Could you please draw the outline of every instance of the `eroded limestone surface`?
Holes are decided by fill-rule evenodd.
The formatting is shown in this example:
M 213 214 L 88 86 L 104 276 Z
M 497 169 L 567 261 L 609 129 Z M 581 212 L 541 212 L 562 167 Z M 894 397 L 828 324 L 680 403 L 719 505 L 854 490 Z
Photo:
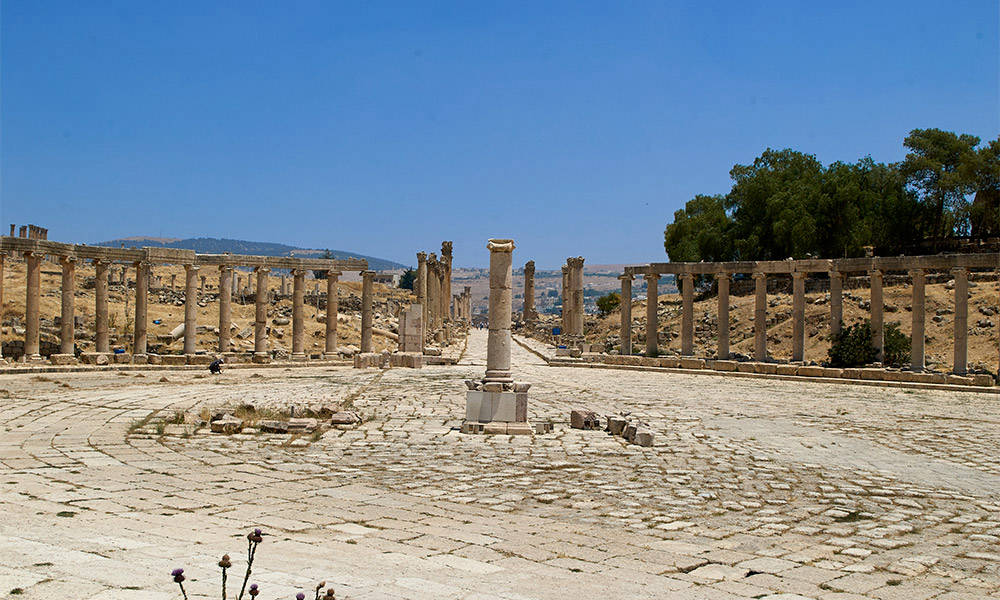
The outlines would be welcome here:
M 382 371 L 321 367 L 227 371 L 218 379 L 195 373 L 90 373 L 3 377 L 0 386 L 10 396 L 0 400 L 0 596 L 21 587 L 25 598 L 176 598 L 168 571 L 182 565 L 194 594 L 215 594 L 219 555 L 240 556 L 245 529 L 256 525 L 270 532 L 260 550 L 254 576 L 269 597 L 288 597 L 320 578 L 337 584 L 339 598 L 700 598 L 947 599 L 1000 597 L 1000 411 L 996 394 L 949 393 L 663 373 L 551 368 L 515 343 L 511 366 L 532 385 L 532 418 L 555 421 L 556 432 L 543 436 L 464 436 L 457 431 L 465 414 L 464 379 L 482 376 L 487 334 L 475 329 L 460 365 Z M 288 443 L 271 434 L 141 435 L 129 426 L 150 418 L 244 402 L 273 407 L 346 404 L 366 417 L 362 425 Z M 606 414 L 629 412 L 647 422 L 656 436 L 653 448 L 631 445 L 604 432 L 569 428 L 569 414 L 576 407 Z

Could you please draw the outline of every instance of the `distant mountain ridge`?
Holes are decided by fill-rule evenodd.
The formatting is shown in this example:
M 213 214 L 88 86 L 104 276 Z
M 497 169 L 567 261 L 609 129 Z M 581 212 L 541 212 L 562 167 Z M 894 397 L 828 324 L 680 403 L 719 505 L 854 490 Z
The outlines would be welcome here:
M 94 245 L 109 247 L 161 247 L 193 250 L 198 253 L 213 254 L 229 253 L 251 255 L 276 256 L 319 257 L 324 253 L 325 249 L 306 249 L 278 243 L 249 241 L 220 238 L 197 238 L 181 239 L 132 236 L 97 243 Z M 329 249 L 334 259 L 358 258 L 367 260 L 370 269 L 378 271 L 409 268 L 406 265 L 380 258 L 339 250 Z

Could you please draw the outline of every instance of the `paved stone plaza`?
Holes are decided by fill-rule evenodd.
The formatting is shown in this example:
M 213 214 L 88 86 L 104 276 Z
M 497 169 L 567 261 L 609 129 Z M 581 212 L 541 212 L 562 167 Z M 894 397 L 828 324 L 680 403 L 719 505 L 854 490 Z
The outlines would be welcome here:
M 997 394 L 907 390 L 697 375 L 550 367 L 518 345 L 513 350 L 513 372 L 532 384 L 530 414 L 534 422 L 555 421 L 555 432 L 544 437 L 461 435 L 466 379 L 482 376 L 487 333 L 474 330 L 459 366 L 387 370 L 315 367 L 230 370 L 214 380 L 200 371 L 143 371 L 4 376 L 0 381 L 0 423 L 0 597 L 19 587 L 25 598 L 156 600 L 179 597 L 168 572 L 184 566 L 192 597 L 217 597 L 218 557 L 227 551 L 241 573 L 246 529 L 257 525 L 267 532 L 252 578 L 265 590 L 259 598 L 285 598 L 321 579 L 335 584 L 339 598 L 701 598 L 946 599 L 1000 597 L 1000 411 Z M 249 402 L 261 408 L 349 402 L 368 419 L 358 428 L 291 440 L 288 435 L 129 435 L 131 423 L 188 410 Z M 603 415 L 626 410 L 649 422 L 656 435 L 654 448 L 641 448 L 601 432 L 568 429 L 570 408 L 589 408 Z

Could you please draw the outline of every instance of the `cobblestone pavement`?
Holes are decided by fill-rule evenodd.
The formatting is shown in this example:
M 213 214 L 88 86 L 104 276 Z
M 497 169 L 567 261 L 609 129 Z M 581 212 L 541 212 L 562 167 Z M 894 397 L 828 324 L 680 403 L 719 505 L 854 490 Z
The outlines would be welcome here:
M 997 394 L 949 393 L 696 375 L 550 367 L 517 345 L 513 355 L 516 379 L 532 382 L 530 406 L 534 420 L 553 420 L 556 433 L 539 437 L 465 436 L 456 431 L 465 407 L 462 379 L 483 375 L 486 333 L 474 331 L 461 365 L 382 371 L 315 367 L 229 371 L 215 379 L 193 372 L 89 373 L 5 376 L 0 383 L 0 597 L 19 587 L 23 598 L 158 600 L 179 597 L 167 575 L 173 567 L 185 566 L 191 597 L 215 597 L 218 557 L 228 551 L 240 571 L 247 527 L 260 526 L 268 532 L 253 575 L 264 591 L 258 598 L 287 598 L 321 578 L 336 584 L 339 598 L 679 598 L 963 599 L 1000 597 L 1000 411 Z M 131 426 L 137 422 L 243 402 L 276 407 L 351 402 L 367 419 L 358 429 L 328 431 L 316 439 L 271 435 L 143 435 Z M 586 407 L 601 413 L 627 411 L 648 421 L 657 434 L 654 448 L 630 446 L 601 432 L 570 430 L 567 424 L 570 407 Z

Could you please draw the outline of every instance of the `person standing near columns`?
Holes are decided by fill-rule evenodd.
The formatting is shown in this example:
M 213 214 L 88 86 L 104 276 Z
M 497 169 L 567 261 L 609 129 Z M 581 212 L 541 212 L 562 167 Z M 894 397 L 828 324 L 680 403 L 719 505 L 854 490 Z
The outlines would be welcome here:
M 955 297 L 954 338 L 954 358 L 953 371 L 957 374 L 967 374 L 968 350 L 968 270 L 963 267 L 957 267 L 951 270 L 955 283 L 954 291 Z
M 376 273 L 370 270 L 362 271 L 362 303 L 361 326 L 361 353 L 372 353 L 372 331 L 373 277 Z
M 147 317 L 149 274 L 149 262 L 139 261 L 134 264 L 136 271 L 135 304 L 133 345 L 133 360 L 137 356 L 145 356 L 147 352 Z
M 533 324 L 537 319 L 537 313 L 535 312 L 534 293 L 534 287 L 535 264 L 533 260 L 527 262 L 524 267 L 524 283 L 522 319 L 526 324 Z
M 754 323 L 755 343 L 754 358 L 756 361 L 763 362 L 767 360 L 767 316 L 766 312 L 767 304 L 767 277 L 765 273 L 761 272 L 756 272 L 752 274 L 755 281 L 755 310 Z
M 876 351 L 876 359 L 880 362 L 884 362 L 884 315 L 883 292 L 883 275 L 881 270 L 873 268 L 869 272 L 870 278 L 871 296 L 870 309 L 872 336 L 872 344 Z
M 630 355 L 632 352 L 632 332 L 631 328 L 632 320 L 631 312 L 632 306 L 632 275 L 627 273 L 618 277 L 621 282 L 620 321 L 620 355 Z
M 293 272 L 293 300 L 292 323 L 292 349 L 291 358 L 294 360 L 301 360 L 305 359 L 304 350 L 304 283 L 305 271 L 301 269 L 295 269 Z
M 911 370 L 920 371 L 924 369 L 925 365 L 924 347 L 925 339 L 925 274 L 922 269 L 912 269 L 909 273 L 912 279 L 911 334 Z
M 658 284 L 659 274 L 650 269 L 644 276 L 647 284 L 646 329 L 646 354 L 650 357 L 655 357 L 659 355 L 658 344 Z
M 229 352 L 231 340 L 231 316 L 232 282 L 233 270 L 230 265 L 219 265 L 219 328 L 218 351 L 221 353 Z
M 109 353 L 108 292 L 108 262 L 96 258 L 93 262 L 95 269 L 95 308 L 96 324 L 95 328 L 96 334 L 96 353 Z
M 681 355 L 686 356 L 693 356 L 693 351 L 694 323 L 693 310 L 694 286 L 694 275 L 691 273 L 684 273 L 679 276 L 681 283 L 682 307 L 681 340 Z
M 729 343 L 730 339 L 729 297 L 730 287 L 730 273 L 722 271 L 716 274 L 718 293 L 717 301 L 718 305 L 717 311 L 718 315 L 717 323 L 718 341 L 717 357 L 721 360 L 728 360 L 730 355 Z
M 829 272 L 830 288 L 830 328 L 831 338 L 840 333 L 842 328 L 843 312 L 843 274 L 839 271 L 831 269 Z
M 805 335 L 804 322 L 805 300 L 805 280 L 807 273 L 797 271 L 792 273 L 793 282 L 792 339 L 792 361 L 804 361 L 804 349 Z
M 326 274 L 327 276 L 327 299 L 326 316 L 325 339 L 325 352 L 326 358 L 336 358 L 338 351 L 337 337 L 338 327 L 338 323 L 339 301 L 337 291 L 337 285 L 341 271 L 328 270 Z
M 197 287 L 199 266 L 191 264 L 185 264 L 185 316 L 184 339 L 184 354 L 189 357 L 195 355 L 197 346 Z
M 60 354 L 72 356 L 75 354 L 75 316 L 74 312 L 75 294 L 75 270 L 76 258 L 72 256 L 61 256 L 60 261 L 62 268 L 61 295 L 61 337 Z
M 270 359 L 268 348 L 267 323 L 267 279 L 270 268 L 258 266 L 254 269 L 258 282 L 257 289 L 262 292 L 255 296 L 254 344 L 254 350 L 253 363 L 267 363 Z

